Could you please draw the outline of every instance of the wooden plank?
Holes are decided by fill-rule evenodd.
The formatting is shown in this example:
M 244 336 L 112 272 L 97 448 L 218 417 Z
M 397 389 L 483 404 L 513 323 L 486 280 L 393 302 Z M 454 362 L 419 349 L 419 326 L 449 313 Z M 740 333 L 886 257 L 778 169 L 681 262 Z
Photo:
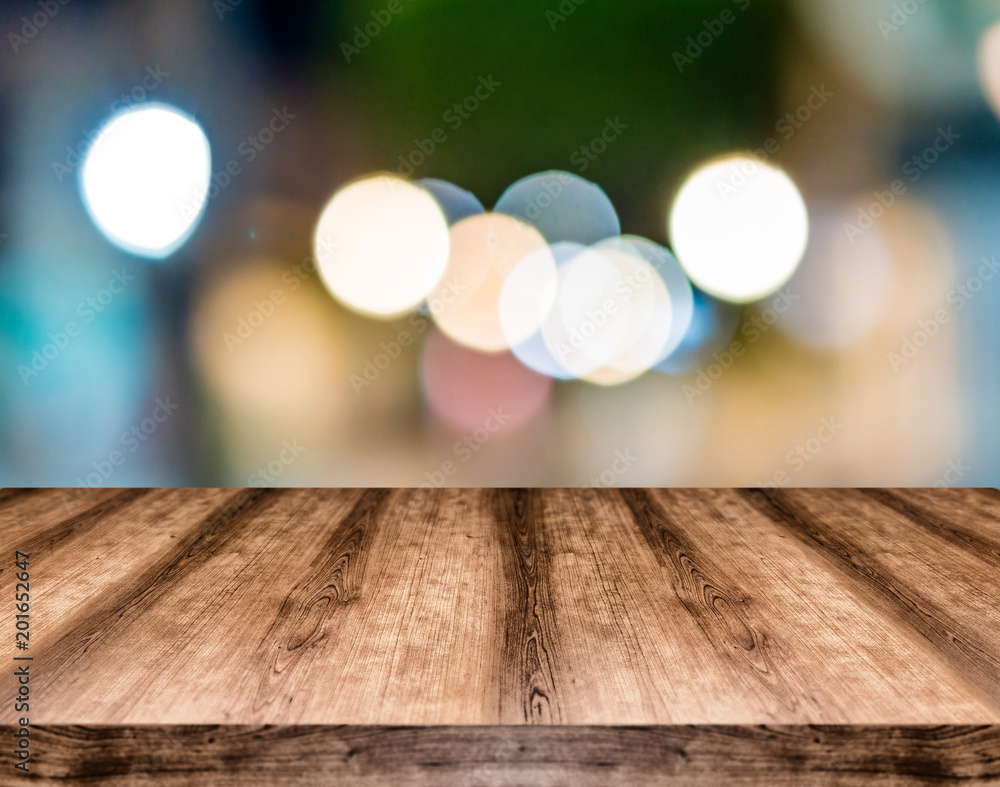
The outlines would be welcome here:
M 493 583 L 496 607 L 499 611 L 497 639 L 498 644 L 497 663 L 509 666 L 499 671 L 499 716 L 496 720 L 505 723 L 559 723 L 564 718 L 553 675 L 554 647 L 556 637 L 549 586 L 549 555 L 543 540 L 542 525 L 542 495 L 538 490 L 498 491 L 492 497 L 494 504 L 494 520 L 497 549 L 501 555 L 500 581 Z
M 191 727 L 140 726 L 122 727 L 45 726 L 32 730 L 32 782 L 47 785 L 126 785 L 148 783 L 173 786 L 254 787 L 261 785 L 503 785 L 574 785 L 600 787 L 610 784 L 701 787 L 764 785 L 771 787 L 892 785 L 993 784 L 1000 782 L 1000 727 L 740 726 L 651 727 L 486 725 L 417 727 L 269 726 L 226 725 Z M 4 740 L 12 740 L 13 727 L 0 728 Z
M 862 491 L 870 497 L 903 515 L 911 521 L 968 551 L 972 555 L 986 562 L 994 569 L 1000 569 L 1000 497 L 995 490 L 965 489 L 868 489 Z
M 116 540 L 121 560 L 106 560 L 100 567 L 80 566 L 85 580 L 93 576 L 93 581 L 85 587 L 83 600 L 75 594 L 79 583 L 63 580 L 62 575 L 44 577 L 45 556 L 41 553 L 32 554 L 32 566 L 42 563 L 39 573 L 33 573 L 33 629 L 41 638 L 40 647 L 32 649 L 38 677 L 31 685 L 38 698 L 51 700 L 49 707 L 58 712 L 74 701 L 84 686 L 74 686 L 73 678 L 62 679 L 79 668 L 90 669 L 103 678 L 95 687 L 105 701 L 116 680 L 130 671 L 112 671 L 99 656 L 101 646 L 110 639 L 126 635 L 129 624 L 154 608 L 174 581 L 211 558 L 217 548 L 238 528 L 241 516 L 267 495 L 233 491 L 209 495 L 213 505 L 202 506 L 202 494 L 184 495 L 190 509 L 172 502 L 180 518 L 188 518 L 182 529 L 174 519 L 164 519 L 157 538 L 149 533 L 155 506 L 144 508 L 141 515 L 121 505 L 100 522 L 113 539 L 117 524 L 131 529 L 133 543 L 125 548 Z M 66 542 L 65 551 L 52 553 L 56 559 L 70 559 L 82 554 L 99 558 L 111 549 L 106 541 L 92 537 L 88 542 Z M 0 673 L 0 721 L 11 720 L 15 684 L 12 675 Z M 134 654 L 129 663 L 138 668 L 149 644 L 133 637 L 128 644 Z M 146 560 L 137 562 L 133 542 L 169 544 L 166 549 L 138 555 Z M 133 678 L 143 678 L 141 670 L 134 669 Z M 203 518 L 190 514 L 207 510 Z M 60 590 L 68 595 L 59 597 Z
M 26 552 L 38 551 L 43 546 L 54 547 L 67 538 L 84 534 L 92 527 L 102 522 L 105 515 L 113 511 L 119 506 L 145 496 L 146 490 L 99 489 L 75 490 L 64 489 L 60 490 L 3 490 L 7 494 L 0 502 L 0 531 L 4 536 L 4 543 Z M 8 566 L 0 564 L 0 580 L 2 580 L 2 571 Z
M 339 634 L 348 605 L 357 601 L 368 580 L 366 574 L 369 570 L 371 546 L 389 495 L 386 491 L 369 490 L 361 496 L 346 515 L 338 518 L 307 566 L 295 573 L 295 584 L 285 596 L 247 664 L 253 683 L 249 697 L 249 715 L 267 718 L 286 715 L 297 697 L 308 696 L 315 687 L 310 685 L 309 675 L 320 649 Z
M 367 554 L 337 608 L 327 608 L 337 619 L 327 624 L 323 640 L 311 639 L 311 668 L 303 691 L 293 693 L 285 686 L 266 713 L 254 708 L 254 721 L 318 723 L 333 719 L 340 723 L 419 724 L 478 723 L 495 718 L 497 704 L 495 666 L 487 650 L 494 625 L 487 579 L 486 525 L 481 518 L 483 509 L 481 492 L 450 490 L 395 490 L 360 543 Z M 309 587 L 316 587 L 334 566 L 311 564 Z M 276 643 L 293 631 L 278 624 Z M 302 597 L 302 591 L 292 591 L 291 604 Z M 261 678 L 250 676 L 254 693 Z
M 69 510 L 55 492 L 9 496 L 0 501 L 0 534 L 21 533 L 34 505 L 40 512 L 32 561 L 35 724 L 347 724 L 356 725 L 541 724 L 758 724 L 762 723 L 973 724 L 1000 722 L 1000 578 L 986 554 L 1000 497 L 790 489 L 769 496 L 724 490 L 331 490 L 96 490 Z M 0 672 L 0 722 L 13 722 L 14 677 Z
M 590 724 L 613 718 L 625 724 L 674 723 L 691 720 L 713 721 L 718 713 L 712 698 L 726 694 L 727 677 L 718 671 L 713 655 L 700 650 L 701 631 L 675 598 L 664 596 L 659 566 L 642 539 L 619 493 L 593 490 L 546 490 L 542 496 L 542 516 L 537 538 L 548 591 L 538 612 L 552 632 L 548 649 L 559 710 L 552 719 L 563 723 Z M 729 696 L 734 714 L 747 709 L 745 692 L 738 686 Z
M 910 631 L 894 619 L 887 619 L 856 598 L 839 573 L 830 572 L 813 550 L 788 534 L 732 490 L 626 490 L 646 537 L 671 568 L 673 585 L 700 622 L 714 650 L 725 655 L 735 681 L 757 688 L 761 699 L 753 719 L 818 723 L 998 723 L 1000 714 L 942 666 L 939 656 L 921 643 L 914 643 Z
M 855 589 L 856 594 L 889 621 L 900 621 L 917 641 L 924 640 L 939 654 L 943 668 L 962 681 L 994 710 L 1000 710 L 1000 574 L 988 569 L 968 548 L 919 525 L 880 502 L 848 490 L 783 490 L 769 492 L 766 500 L 747 494 L 767 515 L 825 558 Z
M 349 606 L 340 635 L 318 656 L 317 672 L 325 677 L 317 700 L 301 720 L 320 724 L 331 718 L 356 724 L 438 724 L 495 722 L 499 704 L 498 671 L 494 655 L 495 610 L 491 602 L 496 574 L 490 562 L 498 557 L 490 545 L 488 494 L 479 490 L 394 490 L 392 504 L 372 543 L 372 569 L 360 588 L 357 602 Z
M 360 493 L 331 493 L 321 496 L 287 489 L 276 496 L 228 492 L 219 505 L 193 519 L 196 525 L 182 543 L 152 561 L 144 574 L 121 584 L 104 604 L 82 610 L 69 628 L 76 631 L 99 631 L 99 638 L 88 646 L 88 658 L 75 661 L 50 680 L 51 663 L 46 649 L 37 665 L 43 691 L 39 693 L 42 720 L 64 718 L 99 721 L 111 717 L 134 721 L 185 721 L 193 711 L 211 721 L 227 721 L 236 711 L 238 679 L 246 673 L 255 645 L 283 599 L 282 581 L 288 587 L 322 543 L 316 533 L 347 511 Z M 149 536 L 162 535 L 164 527 L 149 526 Z M 120 665 L 118 670 L 108 671 L 108 664 Z
M 16 548 L 30 554 L 30 574 L 34 592 L 32 645 L 36 650 L 51 642 L 67 622 L 67 618 L 94 599 L 102 597 L 116 583 L 146 570 L 159 553 L 170 548 L 197 520 L 199 510 L 222 498 L 220 492 L 203 490 L 117 490 L 113 495 L 93 494 L 95 503 L 50 524 L 39 522 L 41 532 L 13 543 Z M 0 598 L 13 592 L 13 564 L 4 556 L 5 567 L 0 570 Z

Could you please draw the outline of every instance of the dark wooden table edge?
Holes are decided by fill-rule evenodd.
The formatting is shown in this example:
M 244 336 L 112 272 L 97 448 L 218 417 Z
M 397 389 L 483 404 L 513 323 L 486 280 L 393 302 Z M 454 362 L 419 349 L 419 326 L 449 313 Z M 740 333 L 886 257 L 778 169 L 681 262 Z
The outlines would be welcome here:
M 188 784 L 510 784 L 614 783 L 653 784 L 864 784 L 1000 783 L 1000 725 L 965 726 L 749 725 L 620 726 L 568 725 L 426 725 L 422 726 L 308 725 L 39 725 L 30 727 L 30 781 L 57 784 L 132 783 L 137 779 Z M 18 727 L 0 726 L 5 745 L 3 785 L 15 774 L 10 746 Z

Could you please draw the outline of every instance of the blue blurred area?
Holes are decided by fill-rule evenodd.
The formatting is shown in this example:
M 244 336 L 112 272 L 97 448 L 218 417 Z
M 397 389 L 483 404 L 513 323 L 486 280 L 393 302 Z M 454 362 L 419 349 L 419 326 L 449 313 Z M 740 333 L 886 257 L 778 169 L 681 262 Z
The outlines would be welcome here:
M 0 308 L 4 316 L 4 354 L 9 367 L 16 365 L 16 373 L 3 376 L 4 412 L 18 416 L 4 419 L 5 442 L 11 448 L 3 455 L 3 475 L 14 485 L 65 485 L 114 448 L 129 425 L 140 417 L 144 401 L 153 391 L 155 349 L 149 317 L 151 309 L 148 273 L 135 261 L 113 253 L 94 258 L 69 250 L 13 255 L 0 273 Z M 140 462 L 123 465 L 113 480 L 128 485 L 144 478 L 143 467 L 151 457 L 142 457 Z M 122 291 L 115 295 L 108 287 L 109 283 Z
M 970 146 L 948 166 L 933 174 L 928 183 L 929 195 L 951 230 L 956 249 L 957 264 L 954 285 L 945 297 L 947 308 L 954 309 L 963 338 L 959 349 L 961 406 L 964 417 L 964 441 L 968 447 L 962 458 L 969 469 L 962 481 L 963 486 L 997 486 L 1000 461 L 1000 289 L 1000 146 L 995 127 L 996 121 L 990 116 L 980 119 L 979 125 L 969 126 Z M 982 281 L 981 289 L 975 290 L 977 280 Z

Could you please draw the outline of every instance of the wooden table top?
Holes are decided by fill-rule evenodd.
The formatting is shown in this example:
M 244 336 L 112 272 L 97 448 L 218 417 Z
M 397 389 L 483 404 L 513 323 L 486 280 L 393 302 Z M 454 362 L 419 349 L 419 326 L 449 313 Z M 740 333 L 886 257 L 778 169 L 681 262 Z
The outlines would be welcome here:
M 15 548 L 30 554 L 33 724 L 293 724 L 364 725 L 995 724 L 1000 722 L 1000 493 L 993 490 L 626 490 L 198 490 L 0 490 L 0 538 L 5 548 L 0 573 L 0 599 L 13 598 Z M 13 724 L 16 685 L 8 669 L 0 677 L 0 723 Z

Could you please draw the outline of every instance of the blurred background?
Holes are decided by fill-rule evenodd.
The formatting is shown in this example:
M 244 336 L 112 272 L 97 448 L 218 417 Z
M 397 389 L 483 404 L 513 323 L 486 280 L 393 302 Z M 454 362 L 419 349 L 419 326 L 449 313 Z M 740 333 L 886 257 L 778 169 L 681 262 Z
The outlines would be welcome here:
M 249 0 L 5 1 L 0 19 L 0 484 L 13 486 L 250 485 L 623 486 L 996 485 L 1000 474 L 1000 76 L 1000 0 L 423 0 L 277 3 Z M 510 351 L 482 352 L 453 341 L 427 303 L 382 320 L 357 312 L 332 295 L 313 258 L 317 222 L 334 194 L 357 179 L 379 172 L 454 183 L 490 210 L 513 183 L 534 173 L 560 169 L 597 184 L 615 210 L 621 231 L 672 249 L 669 216 L 687 176 L 717 156 L 753 152 L 790 175 L 808 210 L 808 244 L 791 278 L 754 301 L 694 289 L 694 310 L 679 349 L 628 381 L 554 379 L 529 368 Z M 211 185 L 190 238 L 160 260 L 124 251 L 90 218 L 81 189 L 81 163 L 109 117 L 147 102 L 164 102 L 197 121 L 211 146 Z

